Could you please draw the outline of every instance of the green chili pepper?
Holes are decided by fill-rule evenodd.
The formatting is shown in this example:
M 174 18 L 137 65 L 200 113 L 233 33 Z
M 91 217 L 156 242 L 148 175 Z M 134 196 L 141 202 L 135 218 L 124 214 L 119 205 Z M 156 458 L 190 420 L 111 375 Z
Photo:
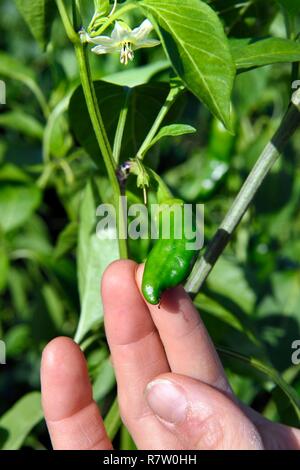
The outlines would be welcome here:
M 193 222 L 190 227 L 187 226 L 184 212 L 184 201 L 176 199 L 172 199 L 167 201 L 160 207 L 158 223 L 159 229 L 159 237 L 148 257 L 146 263 L 142 283 L 142 291 L 145 298 L 150 304 L 156 305 L 160 303 L 161 296 L 165 290 L 175 287 L 183 282 L 190 273 L 192 262 L 197 251 L 193 247 L 196 235 L 195 229 L 196 225 L 193 216 Z M 169 220 L 169 234 L 165 224 L 167 220 Z

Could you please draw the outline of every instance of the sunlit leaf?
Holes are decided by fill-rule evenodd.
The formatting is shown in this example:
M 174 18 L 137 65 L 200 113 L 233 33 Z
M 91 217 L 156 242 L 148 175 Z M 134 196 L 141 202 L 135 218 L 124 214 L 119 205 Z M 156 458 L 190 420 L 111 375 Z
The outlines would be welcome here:
M 227 127 L 231 128 L 230 105 L 231 96 L 235 74 L 235 66 L 230 51 L 228 41 L 219 18 L 212 8 L 200 0 L 171 0 L 164 2 L 157 0 L 143 0 L 138 3 L 153 21 L 169 58 L 176 72 L 187 87 L 202 101 L 206 104 L 212 113 L 216 115 Z
M 40 190 L 35 186 L 30 186 L 2 184 L 0 188 L 0 212 L 1 216 L 0 221 L 0 227 L 5 231 L 9 231 L 18 227 L 23 224 L 40 204 L 41 196 Z
M 2 126 L 6 128 L 12 129 L 24 135 L 37 139 L 42 140 L 43 134 L 43 127 L 41 123 L 33 117 L 28 114 L 21 111 L 14 111 L 10 112 L 4 113 L 0 115 L 0 127 Z
M 60 233 L 55 249 L 55 258 L 59 258 L 70 252 L 76 245 L 77 241 L 78 231 L 78 223 L 76 222 L 72 222 L 66 226 L 64 230 Z
M 3 450 L 17 450 L 21 447 L 24 440 L 32 430 L 32 428 L 40 422 L 43 416 L 43 412 L 41 406 L 41 396 L 39 392 L 33 392 L 24 396 L 10 409 L 0 418 L 0 448 Z
M 162 139 L 168 137 L 173 137 L 185 135 L 190 134 L 192 134 L 196 132 L 195 128 L 189 125 L 181 124 L 175 124 L 163 127 L 162 127 L 158 133 L 154 138 L 151 143 L 148 147 L 147 150 L 158 142 Z
M 27 24 L 33 36 L 43 49 L 44 49 L 46 45 L 49 38 L 49 34 L 54 14 L 56 8 L 54 0 L 15 0 L 16 3 L 19 10 Z
M 238 70 L 248 69 L 278 63 L 299 62 L 300 58 L 300 44 L 297 42 L 281 38 L 267 38 L 265 39 L 234 39 L 230 41 L 231 50 L 236 66 Z
M 88 331 L 98 325 L 103 321 L 103 310 L 100 293 L 100 284 L 103 273 L 110 263 L 119 258 L 119 252 L 117 239 L 105 240 L 98 237 L 96 233 L 96 208 L 99 202 L 94 197 L 91 183 L 86 186 L 85 196 L 81 208 L 81 214 L 79 230 L 78 253 L 78 271 L 81 305 L 81 311 L 79 323 L 75 337 L 76 341 L 80 342 Z
M 134 157 L 139 148 L 150 129 L 168 94 L 169 86 L 163 83 L 151 83 L 131 88 L 128 106 L 128 112 L 122 147 L 122 158 L 125 160 Z M 79 87 L 72 96 L 69 109 L 69 113 L 72 129 L 78 141 L 87 151 L 98 166 L 102 164 L 102 159 L 97 142 L 87 110 L 81 86 Z M 115 133 L 119 118 L 119 114 L 125 101 L 127 92 L 124 87 L 102 82 L 95 82 L 96 93 L 111 144 L 113 145 Z

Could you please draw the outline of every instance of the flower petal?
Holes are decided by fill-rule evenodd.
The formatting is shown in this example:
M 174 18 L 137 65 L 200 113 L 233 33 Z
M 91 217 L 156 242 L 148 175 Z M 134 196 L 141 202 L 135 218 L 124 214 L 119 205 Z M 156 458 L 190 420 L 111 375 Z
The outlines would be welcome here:
M 92 52 L 99 55 L 104 54 L 119 52 L 120 52 L 120 48 L 119 48 L 115 46 L 111 46 L 97 45 L 91 49 Z
M 120 42 L 127 38 L 131 33 L 131 32 L 130 28 L 126 29 L 126 28 L 122 26 L 122 24 L 117 21 L 116 20 L 114 28 L 111 34 L 111 38 L 116 42 Z
M 155 39 L 145 39 L 142 41 L 140 41 L 132 46 L 133 50 L 137 50 L 143 48 L 149 48 L 154 47 L 160 44 L 160 41 Z
M 107 36 L 97 36 L 95 37 L 89 37 L 89 42 L 93 44 L 96 44 L 104 46 L 113 46 L 115 45 L 115 41 L 111 38 Z
M 131 34 L 130 35 L 131 39 L 135 42 L 138 42 L 142 40 L 148 36 L 153 29 L 153 26 L 151 22 L 147 19 L 143 21 L 143 22 L 140 26 L 132 30 Z

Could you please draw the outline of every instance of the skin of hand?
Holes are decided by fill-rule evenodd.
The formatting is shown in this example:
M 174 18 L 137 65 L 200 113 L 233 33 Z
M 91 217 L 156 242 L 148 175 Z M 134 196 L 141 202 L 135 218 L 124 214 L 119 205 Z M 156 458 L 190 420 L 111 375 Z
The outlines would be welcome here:
M 104 306 L 105 328 L 117 379 L 119 405 L 122 418 L 139 449 L 156 450 L 189 450 L 246 449 L 250 450 L 269 449 L 300 449 L 300 430 L 268 421 L 251 409 L 241 404 L 233 394 L 213 344 L 198 313 L 181 286 L 165 293 L 160 308 L 146 304 L 140 292 L 143 267 L 131 261 L 117 261 L 107 269 L 102 280 L 102 297 Z M 107 436 L 100 412 L 92 397 L 92 388 L 89 381 L 86 362 L 80 348 L 70 338 L 56 338 L 47 345 L 43 353 L 41 369 L 42 399 L 44 412 L 52 443 L 54 449 L 93 450 L 111 450 L 112 445 Z

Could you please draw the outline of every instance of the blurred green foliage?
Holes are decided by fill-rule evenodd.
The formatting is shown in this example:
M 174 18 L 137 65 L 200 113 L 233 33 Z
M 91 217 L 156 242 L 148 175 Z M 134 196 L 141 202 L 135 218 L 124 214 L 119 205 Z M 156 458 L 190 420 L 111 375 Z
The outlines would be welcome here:
M 97 293 L 102 269 L 118 255 L 116 246 L 100 246 L 94 234 L 93 214 L 99 203 L 111 201 L 112 194 L 93 139 L 84 131 L 88 125 L 80 96 L 78 73 L 74 54 L 55 10 L 51 31 L 51 41 L 44 51 L 34 40 L 14 2 L 2 0 L 0 7 L 0 75 L 7 83 L 7 104 L 0 110 L 0 338 L 6 342 L 8 364 L 0 366 L 0 447 L 44 449 L 50 446 L 39 405 L 39 382 L 39 367 L 42 350 L 49 340 L 59 335 L 78 336 L 87 358 L 96 398 L 105 416 L 115 398 L 115 381 L 103 328 L 100 300 Z M 299 395 L 300 391 L 300 368 L 291 364 L 292 342 L 300 336 L 300 135 L 297 133 L 268 177 L 225 253 L 195 301 L 215 343 L 249 357 L 253 356 L 274 368 Z M 248 71 L 237 76 L 233 99 L 236 135 L 220 138 L 223 130 L 193 95 L 186 93 L 173 113 L 171 121 L 184 122 L 198 129 L 195 135 L 163 140 L 153 148 L 147 161 L 164 179 L 176 195 L 192 202 L 205 202 L 205 238 L 211 238 L 261 151 L 276 129 L 287 107 L 291 93 L 291 64 L 279 64 Z M 120 85 L 140 85 L 133 102 L 140 101 L 137 131 L 129 129 L 126 135 L 140 139 L 140 133 L 164 98 L 167 84 L 153 85 L 156 81 L 167 82 L 169 74 L 168 64 L 161 48 L 139 52 L 134 63 L 124 72 L 114 54 L 100 61 L 98 56 L 90 56 L 94 78 L 113 82 L 97 85 L 115 94 L 112 105 L 105 110 L 109 129 L 113 131 L 123 91 Z M 232 385 L 239 398 L 272 419 L 295 425 L 299 424 L 296 414 L 279 387 L 268 377 L 237 358 L 222 355 Z M 288 18 L 277 2 L 252 1 L 244 2 L 214 0 L 209 2 L 220 13 L 228 35 L 235 37 L 286 36 Z M 130 242 L 130 256 L 139 261 L 145 258 L 149 248 L 148 244 Z M 116 445 L 125 448 L 132 445 L 125 429 L 115 428 Z M 85 299 L 84 287 L 89 275 L 94 281 L 94 296 Z M 132 201 L 142 201 L 142 195 L 132 182 L 129 186 Z M 137 141 L 128 138 L 124 158 L 128 158 Z M 27 423 L 16 437 L 15 422 L 22 419 Z M 46 31 L 37 31 L 39 42 L 44 47 Z M 80 311 L 88 320 L 77 329 Z M 293 16 L 292 27 L 299 31 L 299 18 Z M 99 252 L 101 267 L 90 264 Z M 11 408 L 22 396 L 24 401 Z

